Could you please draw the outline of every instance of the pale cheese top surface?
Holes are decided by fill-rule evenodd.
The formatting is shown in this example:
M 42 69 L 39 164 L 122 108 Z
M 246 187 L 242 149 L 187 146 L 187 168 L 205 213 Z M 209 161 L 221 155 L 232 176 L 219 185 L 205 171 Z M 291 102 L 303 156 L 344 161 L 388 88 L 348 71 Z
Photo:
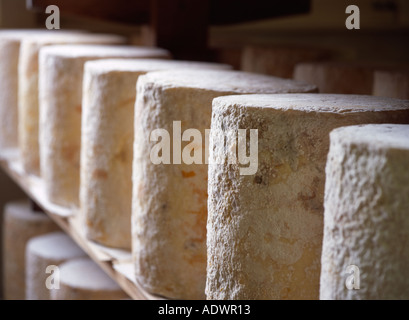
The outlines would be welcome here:
M 206 90 L 225 92 L 250 93 L 265 93 L 286 92 L 290 93 L 295 92 L 315 92 L 316 86 L 297 81 L 258 74 L 239 71 L 221 70 L 173 70 L 171 71 L 160 71 L 152 72 L 142 76 L 144 81 L 151 82 L 161 86 L 178 88 L 194 88 Z
M 101 60 L 90 61 L 86 63 L 86 69 L 94 74 L 104 74 L 112 72 L 145 72 L 169 69 L 184 69 L 188 68 L 197 69 L 231 69 L 231 66 L 225 64 L 190 61 L 184 61 L 149 59 L 105 59 Z
M 27 39 L 33 41 L 37 40 L 40 41 L 43 39 L 49 38 L 68 37 L 72 37 L 80 35 L 90 35 L 83 31 L 69 30 L 59 30 L 37 29 L 4 29 L 0 31 L 0 39 L 9 39 L 20 40 Z
M 11 202 L 6 204 L 5 209 L 5 211 L 7 215 L 11 215 L 15 218 L 20 220 L 33 221 L 43 221 L 50 220 L 50 219 L 47 214 L 46 214 L 42 212 L 36 212 L 32 210 L 30 205 L 28 201 L 24 200 L 19 200 L 21 201 L 17 201 Z
M 119 290 L 120 288 L 116 282 L 115 282 L 108 276 L 102 270 L 97 264 L 88 258 L 80 258 L 71 260 L 60 265 L 61 281 L 74 288 L 78 288 L 99 290 Z
M 338 128 L 331 132 L 331 137 L 336 137 L 348 143 L 358 143 L 371 145 L 377 148 L 392 148 L 408 150 L 409 152 L 409 125 L 387 124 L 369 124 L 367 125 L 351 126 Z
M 229 96 L 219 97 L 214 100 L 214 106 L 220 106 L 237 105 L 249 108 L 268 108 L 284 110 L 296 110 L 306 112 L 320 112 L 343 113 L 348 113 L 372 111 L 388 111 L 409 109 L 409 101 L 383 97 L 379 97 L 360 95 L 330 94 L 273 94 L 251 95 Z
M 67 259 L 86 255 L 73 241 L 70 237 L 63 232 L 55 232 L 35 237 L 31 239 L 28 244 L 29 251 L 39 256 L 51 259 Z
M 64 31 L 62 32 L 46 32 L 28 37 L 25 37 L 21 40 L 27 45 L 39 45 L 39 46 L 55 44 L 86 43 L 115 43 L 122 44 L 126 42 L 126 38 L 122 36 L 114 34 L 96 33 L 88 33 L 81 31 Z
M 168 57 L 169 55 L 168 51 L 158 48 L 144 47 L 138 46 L 116 45 L 81 44 L 69 44 L 65 45 L 55 45 L 46 47 L 42 49 L 42 54 L 50 56 L 54 56 L 64 58 L 94 57 L 103 57 L 107 56 L 111 57 L 115 56 L 130 57 Z

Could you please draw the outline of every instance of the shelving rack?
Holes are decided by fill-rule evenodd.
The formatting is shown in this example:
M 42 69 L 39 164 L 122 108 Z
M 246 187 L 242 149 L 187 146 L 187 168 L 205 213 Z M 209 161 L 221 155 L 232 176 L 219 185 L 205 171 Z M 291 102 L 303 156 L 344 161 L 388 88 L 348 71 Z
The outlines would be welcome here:
M 311 0 L 280 1 L 266 0 L 142 0 L 27 0 L 27 7 L 32 10 L 44 13 L 47 5 L 58 5 L 63 16 L 72 15 L 142 27 L 143 44 L 161 47 L 170 50 L 176 59 L 199 60 L 214 61 L 210 47 L 226 45 L 226 36 L 233 47 L 250 37 L 244 32 L 234 32 L 230 34 L 228 29 L 222 35 L 209 40 L 209 26 L 223 26 L 238 23 L 311 12 Z M 24 192 L 72 238 L 110 277 L 116 281 L 131 298 L 139 300 L 159 300 L 165 298 L 149 294 L 135 281 L 131 252 L 117 249 L 108 248 L 87 240 L 80 220 L 81 212 L 74 208 L 66 208 L 54 205 L 47 200 L 41 178 L 29 175 L 24 172 L 17 150 L 7 150 L 0 153 L 0 166 Z M 370 29 L 352 33 L 345 30 L 320 28 L 308 30 L 302 28 L 303 24 L 295 24 L 291 30 L 279 29 L 274 35 L 276 41 L 283 43 L 295 41 L 305 44 L 320 42 L 323 38 L 328 46 L 345 48 L 346 56 L 350 55 L 351 47 L 365 49 L 363 55 L 374 54 L 373 48 L 376 44 L 377 54 L 406 59 L 407 51 L 404 40 L 408 35 L 408 27 L 395 29 Z M 258 37 L 250 39 L 255 43 L 260 42 L 272 34 L 256 33 Z M 393 50 L 393 56 L 390 49 L 397 44 L 401 44 L 398 48 L 406 50 Z M 339 27 L 343 28 L 344 20 L 340 19 Z M 387 44 L 379 46 L 379 42 Z M 344 11 L 340 12 L 344 16 Z
M 66 208 L 50 203 L 45 196 L 43 181 L 38 177 L 24 173 L 18 151 L 10 149 L 5 151 L 0 154 L 0 166 L 9 176 L 26 194 L 33 201 L 71 237 L 89 256 L 93 260 L 114 280 L 119 284 L 122 288 L 132 299 L 139 300 L 160 300 L 164 298 L 147 293 L 135 280 L 131 252 L 123 250 L 109 248 L 87 240 L 81 222 L 81 214 L 77 208 Z
M 118 23 L 143 27 L 143 44 L 168 49 L 176 59 L 198 60 L 209 61 L 214 60 L 213 54 L 209 48 L 209 25 L 225 25 L 310 12 L 310 0 L 275 1 L 271 0 L 178 0 L 85 0 L 28 0 L 28 8 L 44 13 L 48 5 L 58 5 L 61 14 L 78 16 Z
M 198 1 L 182 0 L 112 0 L 26 0 L 27 9 L 43 14 L 48 5 L 57 5 L 62 16 L 66 17 L 75 16 L 141 27 L 143 35 L 143 45 L 148 45 L 161 47 L 171 51 L 175 59 L 211 61 L 215 60 L 208 43 L 210 25 L 223 25 L 268 18 L 292 14 L 309 12 L 310 0 L 295 0 L 290 3 L 279 1 L 249 0 L 202 0 Z M 131 252 L 105 247 L 88 240 L 82 227 L 81 218 L 81 213 L 78 208 L 67 208 L 56 205 L 48 201 L 41 178 L 25 173 L 20 160 L 18 150 L 5 150 L 0 153 L 0 166 L 15 183 L 25 192 L 32 202 L 53 219 L 112 279 L 116 281 L 131 298 L 139 300 L 159 300 L 164 298 L 150 294 L 143 289 L 135 280 L 134 271 Z

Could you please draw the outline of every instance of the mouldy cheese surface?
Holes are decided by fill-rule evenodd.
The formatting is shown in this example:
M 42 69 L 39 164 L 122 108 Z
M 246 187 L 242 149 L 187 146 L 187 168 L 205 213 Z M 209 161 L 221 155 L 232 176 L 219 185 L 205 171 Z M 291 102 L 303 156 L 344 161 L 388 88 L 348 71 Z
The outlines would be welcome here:
M 242 72 L 211 70 L 176 70 L 154 72 L 138 77 L 134 126 L 135 130 L 133 172 L 133 204 L 132 211 L 133 253 L 135 258 L 136 280 L 149 292 L 172 298 L 189 299 L 203 299 L 206 276 L 206 232 L 207 210 L 207 173 L 205 139 L 205 129 L 210 129 L 210 125 L 213 97 L 231 94 L 315 92 L 315 86 L 273 77 Z M 158 142 L 150 141 L 151 132 L 156 129 L 163 129 L 180 140 L 182 135 L 173 129 L 174 121 L 181 121 L 181 131 L 193 128 L 200 131 L 203 144 L 183 142 L 182 146 L 202 153 L 202 164 L 177 164 L 173 161 L 174 157 L 181 156 L 180 152 L 171 153 L 171 164 L 153 164 L 150 156 L 152 149 Z
M 294 94 L 290 95 L 255 95 L 220 97 L 213 101 L 212 130 L 258 129 L 258 171 L 253 175 L 240 175 L 240 164 L 229 164 L 224 161 L 225 151 L 223 135 L 212 136 L 209 153 L 208 201 L 207 246 L 208 253 L 206 299 L 318 299 L 323 226 L 323 213 L 325 166 L 329 145 L 329 133 L 334 128 L 351 124 L 388 122 L 397 123 L 409 123 L 409 101 L 358 95 Z
M 320 299 L 344 299 L 373 300 L 380 299 L 405 300 L 409 299 L 409 218 L 408 214 L 409 202 L 409 125 L 399 125 L 386 124 L 343 127 L 332 131 L 330 137 L 331 142 L 326 171 L 324 230 L 320 292 Z M 359 289 L 347 288 L 346 283 L 349 276 L 352 284 L 357 285 L 359 280 Z
M 165 49 L 131 46 L 87 45 L 66 45 L 64 46 L 52 46 L 42 49 L 40 55 L 40 78 L 39 82 L 40 100 L 40 157 L 41 175 L 44 180 L 46 193 L 50 201 L 63 206 L 79 206 L 80 155 L 83 70 L 86 61 L 107 58 L 168 58 L 169 54 Z M 104 96 L 108 99 L 112 98 Z
M 125 292 L 94 262 L 88 258 L 78 258 L 66 262 L 60 265 L 60 289 L 51 291 L 51 300 L 122 300 L 128 298 Z
M 18 147 L 17 114 L 18 106 L 17 102 L 18 92 L 18 67 L 20 44 L 23 39 L 27 37 L 31 37 L 40 36 L 51 32 L 48 30 L 35 30 L 29 29 L 18 30 L 11 29 L 13 30 L 0 30 L 0 37 L 0 116 L 0 149 Z
M 267 74 L 279 77 L 288 78 L 292 78 L 296 64 L 311 61 L 318 61 L 328 58 L 332 55 L 328 50 L 316 48 L 283 46 L 277 46 L 273 47 L 269 46 L 248 46 L 243 49 L 241 63 L 241 68 L 243 71 Z
M 7 300 L 25 300 L 25 251 L 27 242 L 33 237 L 47 233 L 59 230 L 59 227 L 45 214 L 41 212 L 34 212 L 30 207 L 28 201 L 17 201 L 6 204 L 4 211 L 4 216 L 3 233 L 4 239 L 3 246 L 4 277 L 3 281 L 4 285 L 4 295 Z
M 27 244 L 26 249 L 26 300 L 50 300 L 50 289 L 46 287 L 47 279 L 53 274 L 56 276 L 54 269 L 47 270 L 50 266 L 57 266 L 66 261 L 72 259 L 86 256 L 85 252 L 77 246 L 69 236 L 62 232 L 54 232 L 32 238 Z
M 376 96 L 383 96 L 401 99 L 409 99 L 409 71 L 392 71 L 385 70 L 381 71 L 375 71 L 373 94 Z
M 53 32 L 53 33 L 32 37 L 25 38 L 21 43 L 20 48 L 18 72 L 18 142 L 22 158 L 23 167 L 27 173 L 39 175 L 39 146 L 38 142 L 39 102 L 38 88 L 39 52 L 42 47 L 54 44 L 84 43 L 99 44 L 124 44 L 127 40 L 121 36 L 104 34 L 90 34 L 78 32 Z
M 85 215 L 86 222 L 87 238 L 107 246 L 131 249 L 131 215 L 132 193 L 132 167 L 134 128 L 134 110 L 136 95 L 135 85 L 139 76 L 151 71 L 167 69 L 231 69 L 227 65 L 211 63 L 140 59 L 136 60 L 107 59 L 107 60 L 90 61 L 85 64 L 83 99 L 80 175 L 80 201 L 81 213 Z
M 294 79 L 314 84 L 318 86 L 320 93 L 351 94 L 356 94 L 371 95 L 372 93 L 374 74 L 374 67 L 366 64 L 339 62 L 307 62 L 298 64 L 295 68 L 294 75 Z

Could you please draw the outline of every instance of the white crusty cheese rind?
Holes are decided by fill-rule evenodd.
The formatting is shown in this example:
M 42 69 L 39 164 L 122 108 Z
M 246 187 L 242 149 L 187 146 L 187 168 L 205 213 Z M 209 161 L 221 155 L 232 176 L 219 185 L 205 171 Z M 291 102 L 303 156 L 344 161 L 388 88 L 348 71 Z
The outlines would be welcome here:
M 331 132 L 331 143 L 326 170 L 324 233 L 320 290 L 320 299 L 360 299 L 370 300 L 379 299 L 409 299 L 409 221 L 408 216 L 409 196 L 409 125 L 396 125 L 387 124 L 344 127 Z M 347 277 L 354 277 L 354 284 L 359 279 L 359 289 L 348 289 L 346 285 Z M 359 268 L 359 274 L 356 269 L 347 270 L 352 265 Z
M 0 126 L 1 130 L 0 139 L 0 149 L 11 148 L 16 148 L 18 145 L 18 70 L 20 44 L 23 39 L 30 37 L 42 36 L 51 32 L 48 30 L 24 29 L 13 29 L 9 30 L 0 30 L 0 70 L 3 70 L 0 74 Z
M 234 71 L 187 70 L 179 71 L 175 70 L 149 73 L 138 78 L 135 112 L 135 130 L 133 172 L 133 212 L 132 216 L 133 248 L 137 281 L 149 292 L 173 298 L 190 299 L 203 299 L 206 276 L 206 232 L 207 210 L 207 172 L 208 168 L 206 164 L 154 165 L 150 158 L 151 147 L 157 143 L 149 140 L 151 131 L 159 128 L 167 130 L 172 137 L 172 121 L 181 121 L 183 130 L 194 127 L 205 137 L 205 130 L 210 128 L 212 98 L 223 95 L 257 92 L 314 92 L 316 87 L 302 83 L 266 76 Z M 207 151 L 203 142 L 202 149 L 203 156 Z
M 409 106 L 407 102 L 398 100 L 365 96 L 292 94 L 288 95 L 254 95 L 223 97 L 213 100 L 212 130 L 258 129 L 258 172 L 254 175 L 240 175 L 238 164 L 211 164 L 225 155 L 224 142 L 220 136 L 212 136 L 209 153 L 208 201 L 207 246 L 208 253 L 206 299 L 318 299 L 323 225 L 323 213 L 325 166 L 329 145 L 329 132 L 336 127 L 360 123 L 404 122 L 409 123 Z
M 18 143 L 17 122 L 17 80 L 18 60 L 20 44 L 20 39 L 12 39 L 2 38 L 0 33 L 0 93 L 1 91 L 0 100 L 0 126 L 1 130 L 0 135 L 0 148 L 2 149 L 12 147 L 17 147 Z
M 81 125 L 83 78 L 83 69 L 86 61 L 107 58 L 145 58 L 149 57 L 166 58 L 170 55 L 163 49 L 126 46 L 80 45 L 66 45 L 64 46 L 51 46 L 42 50 L 40 54 L 40 81 L 39 85 L 40 97 L 40 133 L 41 175 L 44 180 L 46 193 L 51 202 L 65 206 L 79 206 L 80 168 Z
M 39 157 L 39 98 L 38 89 L 39 83 L 38 79 L 39 65 L 39 53 L 40 49 L 46 46 L 54 44 L 84 43 L 101 44 L 121 44 L 125 43 L 126 39 L 120 36 L 103 34 L 92 34 L 80 33 L 60 32 L 40 36 L 24 38 L 20 46 L 18 73 L 18 142 L 21 154 L 23 167 L 27 173 L 38 175 L 40 170 Z
M 227 65 L 208 63 L 144 59 L 131 60 L 115 59 L 88 61 L 85 66 L 83 98 L 80 176 L 80 203 L 81 211 L 86 220 L 87 238 L 107 246 L 131 249 L 131 216 L 132 194 L 132 169 L 134 126 L 134 110 L 136 95 L 135 85 L 139 76 L 150 71 L 172 69 L 230 69 Z

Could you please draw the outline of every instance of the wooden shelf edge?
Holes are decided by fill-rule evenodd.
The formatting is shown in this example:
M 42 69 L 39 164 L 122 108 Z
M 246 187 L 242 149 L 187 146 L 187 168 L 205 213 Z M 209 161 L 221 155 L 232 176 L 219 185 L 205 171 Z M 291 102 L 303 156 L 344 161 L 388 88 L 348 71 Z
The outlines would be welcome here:
M 17 150 L 11 149 L 0 152 L 0 166 L 3 170 L 27 195 L 31 199 L 54 221 L 86 252 L 91 259 L 95 262 L 134 300 L 162 300 L 164 298 L 150 294 L 143 289 L 133 278 L 133 265 L 130 269 L 131 259 L 122 258 L 115 258 L 115 254 L 109 254 L 117 249 L 106 248 L 104 251 L 104 247 L 96 244 L 86 238 L 80 227 L 78 210 L 74 209 L 62 208 L 49 203 L 44 195 L 42 180 L 40 178 L 25 174 L 22 168 L 20 159 Z

